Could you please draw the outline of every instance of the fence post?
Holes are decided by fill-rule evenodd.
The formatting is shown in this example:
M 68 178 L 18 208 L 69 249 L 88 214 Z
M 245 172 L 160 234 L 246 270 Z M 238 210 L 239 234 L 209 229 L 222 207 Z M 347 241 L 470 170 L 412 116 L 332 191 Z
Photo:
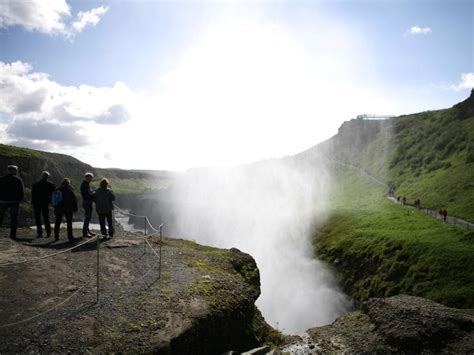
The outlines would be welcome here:
M 147 219 L 148 218 L 144 217 L 144 243 L 143 241 L 144 247 L 144 254 L 146 254 L 146 243 L 147 245 L 146 241 L 147 227 Z
M 162 223 L 159 227 L 159 235 L 160 239 L 159 250 L 159 273 L 158 278 L 161 279 L 161 275 L 162 261 L 162 233 L 163 227 Z
M 96 274 L 96 303 L 99 303 L 99 258 L 99 249 L 100 244 L 99 241 L 99 237 L 98 235 L 96 236 L 97 240 L 96 242 L 97 248 L 97 255 Z

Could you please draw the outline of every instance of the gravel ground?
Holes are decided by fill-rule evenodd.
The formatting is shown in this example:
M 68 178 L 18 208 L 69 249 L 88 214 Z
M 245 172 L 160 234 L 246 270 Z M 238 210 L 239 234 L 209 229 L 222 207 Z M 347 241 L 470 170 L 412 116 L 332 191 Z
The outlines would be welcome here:
M 151 246 L 145 243 L 142 234 L 118 230 L 114 238 L 100 241 L 99 302 L 96 302 L 96 276 L 97 244 L 95 240 L 69 251 L 65 250 L 88 240 L 80 239 L 70 242 L 63 235 L 57 242 L 52 238 L 34 239 L 35 231 L 25 228 L 18 231 L 19 241 L 9 240 L 7 230 L 0 229 L 0 264 L 29 260 L 63 251 L 61 254 L 35 261 L 0 268 L 0 354 L 20 353 L 151 352 L 171 353 L 188 348 L 193 353 L 223 352 L 227 345 L 236 348 L 242 343 L 250 347 L 259 345 L 252 326 L 259 325 L 259 331 L 267 332 L 271 330 L 262 319 L 254 322 L 257 312 L 254 303 L 260 292 L 259 273 L 253 258 L 235 249 L 225 250 L 202 246 L 186 240 L 154 236 L 148 238 Z
M 172 247 L 161 247 L 163 261 L 160 279 L 158 258 L 147 245 L 145 251 L 142 236 L 121 231 L 114 239 L 100 242 L 100 300 L 96 304 L 96 242 L 86 244 L 72 251 L 39 261 L 0 268 L 0 353 L 77 352 L 112 349 L 116 339 L 126 337 L 128 342 L 137 341 L 137 347 L 144 341 L 138 334 L 128 338 L 127 333 L 139 333 L 141 328 L 152 326 L 156 328 L 163 327 L 170 321 L 169 315 L 179 302 L 172 302 L 171 299 L 185 299 L 187 287 L 200 275 L 195 269 L 187 267 L 182 258 L 176 258 L 182 251 Z M 84 240 L 72 242 L 62 239 L 55 243 L 53 239 L 34 239 L 34 230 L 19 229 L 19 241 L 13 241 L 8 238 L 0 237 L 0 264 L 39 257 L 70 248 Z M 67 302 L 56 309 L 35 319 L 16 325 L 4 327 L 5 325 L 26 319 L 50 309 L 70 296 L 89 281 L 89 283 Z M 161 245 L 155 236 L 150 241 L 159 254 Z M 150 300 L 157 306 L 150 314 L 146 307 Z M 171 245 L 173 240 L 164 238 L 165 245 Z M 168 313 L 159 311 L 164 308 Z

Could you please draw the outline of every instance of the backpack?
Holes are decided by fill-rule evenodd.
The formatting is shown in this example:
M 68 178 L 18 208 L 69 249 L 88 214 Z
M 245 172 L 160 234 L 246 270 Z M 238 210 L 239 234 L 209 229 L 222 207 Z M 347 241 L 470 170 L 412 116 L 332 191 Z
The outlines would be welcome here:
M 58 207 L 63 200 L 62 190 L 55 190 L 52 195 L 51 201 L 51 205 L 54 207 Z

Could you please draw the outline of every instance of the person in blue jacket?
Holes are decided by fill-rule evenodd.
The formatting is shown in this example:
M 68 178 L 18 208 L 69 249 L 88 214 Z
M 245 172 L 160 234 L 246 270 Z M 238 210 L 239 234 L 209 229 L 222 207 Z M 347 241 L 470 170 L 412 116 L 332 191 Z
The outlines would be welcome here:
M 77 200 L 74 193 L 73 189 L 71 185 L 70 179 L 64 177 L 62 184 L 57 188 L 53 194 L 52 199 L 52 203 L 55 209 L 55 226 L 54 230 L 55 240 L 59 239 L 60 227 L 64 215 L 66 217 L 67 229 L 67 235 L 69 240 L 73 241 L 74 239 L 72 227 L 73 215 L 74 212 L 77 212 L 78 208 Z

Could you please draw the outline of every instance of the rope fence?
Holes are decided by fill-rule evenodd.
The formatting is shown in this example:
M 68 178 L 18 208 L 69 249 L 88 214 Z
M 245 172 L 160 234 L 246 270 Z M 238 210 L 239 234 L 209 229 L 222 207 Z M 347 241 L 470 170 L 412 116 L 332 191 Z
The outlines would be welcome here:
M 21 320 L 4 324 L 0 324 L 0 329 L 11 327 L 29 322 L 46 315 L 57 309 L 65 304 L 88 286 L 94 277 L 96 277 L 96 304 L 99 304 L 100 292 L 100 236 L 98 235 L 66 249 L 39 257 L 18 261 L 8 262 L 0 264 L 0 268 L 13 267 L 18 265 L 38 262 L 48 258 L 54 257 L 74 250 L 86 244 L 96 241 L 96 273 L 87 280 L 84 284 L 63 300 L 45 311 Z M 147 216 L 141 216 L 133 214 L 115 205 L 118 211 L 122 214 L 132 217 L 144 219 L 144 233 L 143 237 L 144 254 L 146 254 L 148 246 L 157 260 L 151 267 L 133 282 L 135 283 L 144 279 L 154 268 L 157 264 L 159 265 L 158 274 L 158 279 L 161 278 L 162 252 L 162 244 L 163 228 L 164 224 L 162 222 L 156 229 Z M 159 246 L 159 252 L 157 252 L 148 239 L 159 234 L 160 241 Z M 153 232 L 148 234 L 148 230 Z M 115 215 L 114 220 L 115 223 Z
M 40 261 L 44 259 L 52 257 L 71 251 L 80 247 L 84 245 L 92 242 L 98 238 L 100 238 L 97 236 L 90 239 L 84 241 L 70 248 L 54 253 L 46 255 L 41 257 L 33 258 L 21 261 L 16 262 L 12 262 L 0 264 L 0 267 L 6 267 L 23 264 L 27 263 Z

